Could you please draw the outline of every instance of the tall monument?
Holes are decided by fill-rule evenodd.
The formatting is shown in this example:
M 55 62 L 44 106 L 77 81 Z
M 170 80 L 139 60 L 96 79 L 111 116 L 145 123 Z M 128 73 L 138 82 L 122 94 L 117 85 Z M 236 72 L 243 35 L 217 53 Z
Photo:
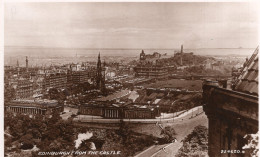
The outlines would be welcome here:
M 26 55 L 26 70 L 28 73 L 28 59 Z
M 102 69 L 103 71 L 100 58 L 100 54 L 99 52 L 98 58 L 96 76 L 96 86 L 103 94 L 105 91 L 105 76 L 106 75 L 102 74 Z
M 181 60 L 180 61 L 181 67 L 183 64 L 183 60 L 182 62 L 183 58 L 182 60 L 183 54 L 183 45 L 181 45 L 181 53 L 180 51 L 181 55 Z
M 17 66 L 16 64 L 17 70 L 17 71 L 18 77 L 20 73 L 19 62 L 17 59 Z
M 17 59 L 17 63 L 16 66 L 19 67 L 19 61 Z
M 140 61 L 146 60 L 145 59 L 145 54 L 143 49 L 142 52 L 140 54 Z

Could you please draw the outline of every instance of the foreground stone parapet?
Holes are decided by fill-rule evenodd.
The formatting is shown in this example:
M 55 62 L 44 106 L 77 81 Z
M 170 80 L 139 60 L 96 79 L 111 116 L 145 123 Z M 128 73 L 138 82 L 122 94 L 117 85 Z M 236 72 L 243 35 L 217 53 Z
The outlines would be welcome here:
M 209 82 L 205 82 L 203 86 L 203 99 L 205 104 L 203 108 L 209 120 L 209 157 L 229 156 L 243 156 L 249 155 L 241 149 L 248 142 L 243 138 L 247 134 L 253 134 L 257 133 L 258 129 L 258 97 L 256 96 L 243 93 L 223 88 Z M 229 151 L 233 151 L 232 153 Z M 233 152 L 236 151 L 236 153 Z

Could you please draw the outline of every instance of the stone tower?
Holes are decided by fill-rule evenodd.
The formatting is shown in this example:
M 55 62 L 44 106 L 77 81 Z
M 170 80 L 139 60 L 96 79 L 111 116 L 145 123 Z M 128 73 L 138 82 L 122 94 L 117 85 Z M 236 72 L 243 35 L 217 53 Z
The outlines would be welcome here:
M 103 71 L 100 58 L 100 54 L 99 52 L 97 65 L 96 78 L 96 86 L 99 90 L 100 88 L 100 90 L 103 94 L 105 90 L 105 77 L 103 73 L 101 72 Z
M 183 57 L 182 59 L 183 55 L 183 45 L 181 45 L 181 49 L 180 56 L 181 56 L 180 63 L 182 67 L 183 64 Z
M 17 63 L 16 66 L 19 67 L 19 61 L 17 59 Z
M 140 54 L 140 61 L 145 60 L 145 54 L 143 49 L 142 52 Z
M 17 70 L 17 71 L 18 77 L 20 73 L 19 62 L 17 59 L 17 66 L 16 64 Z

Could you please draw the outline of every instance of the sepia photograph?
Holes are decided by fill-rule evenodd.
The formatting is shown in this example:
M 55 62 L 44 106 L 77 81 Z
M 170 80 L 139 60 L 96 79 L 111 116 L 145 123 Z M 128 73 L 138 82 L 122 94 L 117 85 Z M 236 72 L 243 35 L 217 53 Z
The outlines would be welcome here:
M 8 157 L 162 157 L 259 157 L 258 126 L 258 61 L 260 24 L 259 3 L 255 1 L 233 1 L 211 2 L 207 1 L 189 2 L 161 2 L 157 1 L 145 2 L 118 1 L 112 2 L 62 1 L 57 2 L 47 1 L 12 2 L 4 1 L 3 5 L 4 49 L 2 66 L 3 112 L 3 146 L 1 156 Z

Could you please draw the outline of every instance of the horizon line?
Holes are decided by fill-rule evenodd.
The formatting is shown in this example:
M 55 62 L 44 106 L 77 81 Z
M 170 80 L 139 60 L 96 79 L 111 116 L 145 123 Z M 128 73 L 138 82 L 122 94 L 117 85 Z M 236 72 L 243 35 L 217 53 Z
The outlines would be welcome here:
M 37 46 L 16 46 L 6 45 L 3 47 L 19 48 L 19 47 L 28 48 L 44 48 L 48 49 L 46 48 L 61 49 L 83 49 L 96 50 L 100 49 L 107 50 L 111 49 L 112 50 L 120 49 L 122 50 L 126 49 L 124 50 L 143 50 L 141 49 L 156 50 L 158 49 L 163 50 L 172 50 L 181 49 L 180 47 L 178 48 L 89 48 L 85 47 L 87 48 L 81 47 L 53 47 Z M 211 48 L 202 47 L 200 48 L 185 48 L 188 49 L 256 49 L 254 48 L 250 48 L 246 47 L 248 48 L 240 47 L 232 47 L 226 48 L 227 47 L 222 48 L 224 47 L 219 48 L 215 47 Z

